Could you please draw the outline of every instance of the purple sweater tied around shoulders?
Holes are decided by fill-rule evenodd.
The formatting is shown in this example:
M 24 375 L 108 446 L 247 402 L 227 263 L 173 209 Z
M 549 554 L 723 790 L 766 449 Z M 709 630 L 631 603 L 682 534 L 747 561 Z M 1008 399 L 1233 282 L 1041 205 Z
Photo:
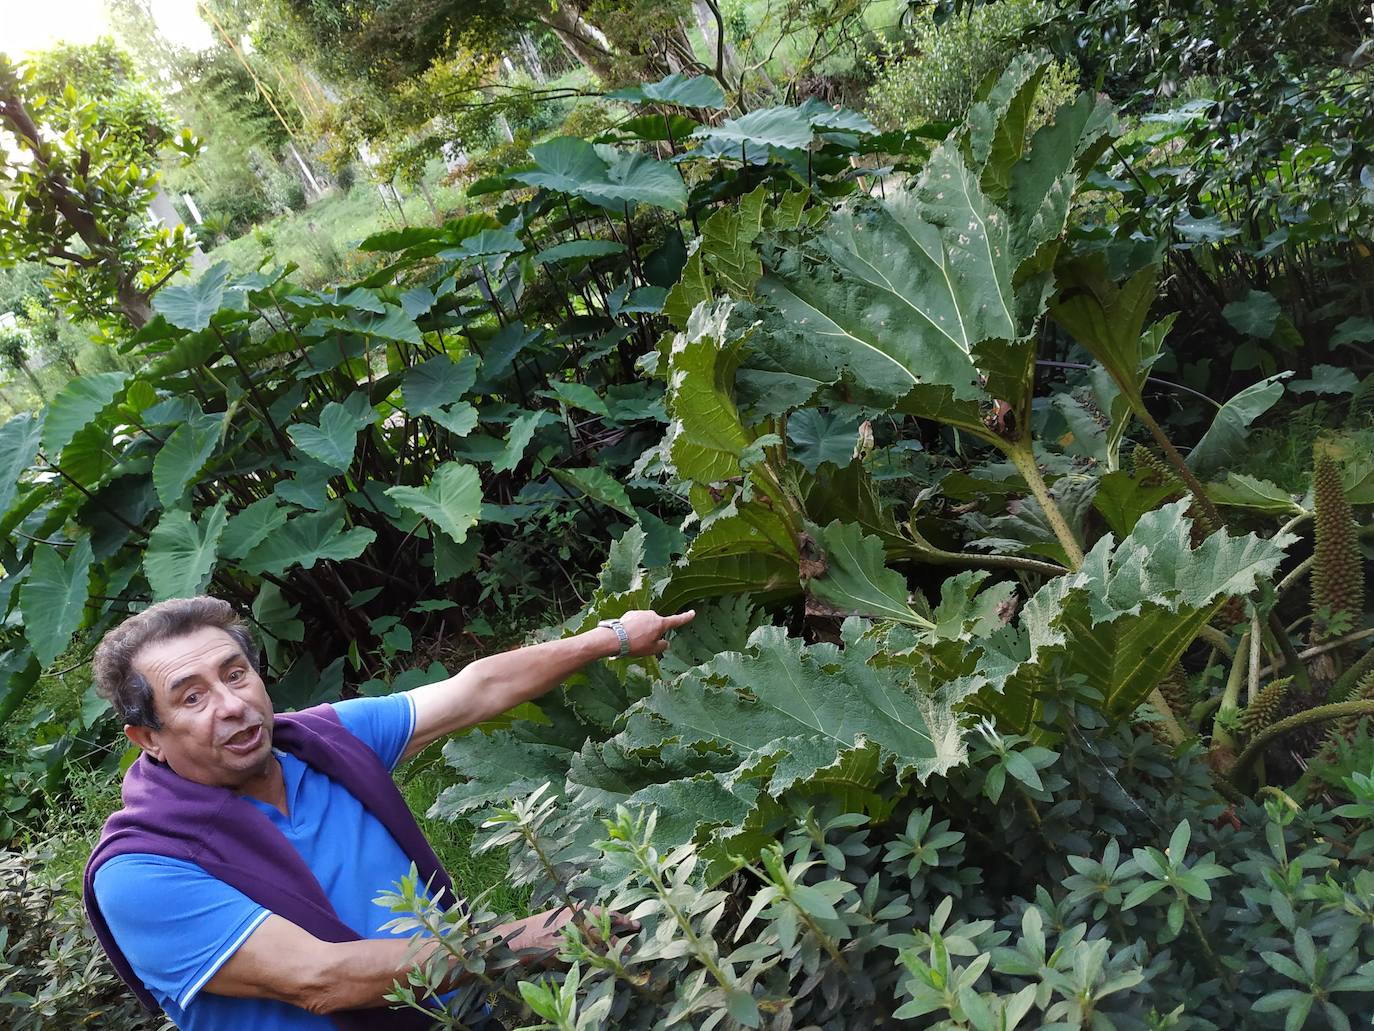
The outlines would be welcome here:
M 84 900 L 92 927 L 120 977 L 150 1011 L 159 1007 L 116 943 L 95 899 L 94 878 L 102 863 L 118 855 L 134 853 L 153 854 L 191 862 L 268 910 L 327 942 L 358 941 L 363 937 L 340 920 L 318 881 L 297 850 L 259 808 L 230 789 L 199 784 L 180 777 L 168 767 L 141 755 L 125 775 L 122 791 L 124 806 L 109 818 L 84 873 Z M 321 705 L 301 712 L 275 716 L 273 744 L 344 787 L 391 833 L 437 899 L 442 891 L 454 899 L 452 884 L 387 771 L 373 751 L 344 727 L 331 706 Z M 433 1023 L 418 1012 L 379 1007 L 333 1013 L 329 1016 L 340 1031 L 425 1028 Z

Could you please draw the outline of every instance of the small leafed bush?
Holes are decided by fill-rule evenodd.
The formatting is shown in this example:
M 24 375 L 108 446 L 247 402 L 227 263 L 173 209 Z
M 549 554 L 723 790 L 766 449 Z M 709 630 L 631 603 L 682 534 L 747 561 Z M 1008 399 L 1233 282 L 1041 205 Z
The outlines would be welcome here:
M 54 876 L 50 871 L 51 854 L 38 849 L 0 852 L 0 1025 L 15 1031 L 95 1026 L 113 1031 L 163 1031 L 172 1027 L 169 1022 L 146 1013 L 118 979 L 89 926 L 67 876 Z
M 874 82 L 869 91 L 866 107 L 884 129 L 911 129 L 929 122 L 956 122 L 962 120 L 975 100 L 979 87 L 987 77 L 1001 72 L 1024 45 L 1021 41 L 1028 28 L 1042 19 L 1046 12 L 1039 0 L 1008 0 L 973 6 L 965 13 L 937 22 L 929 12 L 915 16 L 914 22 L 878 56 Z M 1053 64 L 1042 87 L 1041 115 L 1033 124 L 1042 124 L 1055 107 L 1074 93 L 1076 73 L 1068 62 Z
M 511 1027 L 562 1029 L 681 1027 L 764 1028 L 1116 1029 L 1348 1028 L 1374 1007 L 1374 877 L 1367 868 L 1374 781 L 1356 774 L 1343 787 L 1359 801 L 1339 807 L 1300 806 L 1276 789 L 1263 801 L 1232 804 L 1218 794 L 1195 747 L 1173 756 L 1150 736 L 1128 728 L 1109 729 L 1091 707 L 1072 712 L 1077 726 L 1052 748 L 984 726 L 974 734 L 971 764 L 929 783 L 920 798 L 896 801 L 884 820 L 847 810 L 839 801 L 795 814 L 789 830 L 723 883 L 705 883 L 695 844 L 661 852 L 653 844 L 674 813 L 620 809 L 594 834 L 584 819 L 561 811 L 544 792 L 495 814 L 485 825 L 487 846 L 511 848 L 514 878 L 535 885 L 535 905 L 593 902 L 641 921 L 640 932 L 613 940 L 604 915 L 569 930 L 563 952 L 569 970 L 532 977 L 493 945 L 480 913 L 441 912 L 420 902 L 411 883 L 387 899 L 409 927 L 440 934 L 477 980 L 456 999 L 446 1026 L 463 1028 L 478 991 L 489 991 Z M 441 953 L 430 971 L 397 990 L 397 999 L 418 1002 L 448 967 Z

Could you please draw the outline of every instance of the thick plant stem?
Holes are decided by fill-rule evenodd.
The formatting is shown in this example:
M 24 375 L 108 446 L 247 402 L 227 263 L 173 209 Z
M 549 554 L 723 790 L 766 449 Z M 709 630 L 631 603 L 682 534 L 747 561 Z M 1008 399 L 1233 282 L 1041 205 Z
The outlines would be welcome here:
M 1229 775 L 1233 782 L 1247 769 L 1269 744 L 1283 735 L 1308 724 L 1340 719 L 1352 716 L 1357 717 L 1374 714 L 1374 699 L 1360 699 L 1315 707 L 1276 722 L 1255 737 L 1246 747 L 1237 760 Z
M 906 527 L 907 534 L 912 540 L 911 555 L 918 560 L 935 564 L 952 565 L 978 569 L 1008 569 L 1013 571 L 1039 574 L 1052 577 L 1062 575 L 1065 570 L 1061 565 L 1013 555 L 986 555 L 973 553 L 953 552 L 938 548 L 917 531 L 909 522 Z
M 1359 682 L 1364 676 L 1374 670 L 1374 647 L 1367 651 L 1342 674 L 1331 687 L 1328 697 L 1333 703 L 1346 700 Z
M 1156 709 L 1161 717 L 1160 724 L 1171 741 L 1175 746 L 1181 744 L 1193 735 L 1185 730 L 1160 690 L 1156 686 L 1149 695 L 1149 701 L 1152 707 Z
M 1268 615 L 1268 625 L 1278 647 L 1284 658 L 1284 663 L 1287 674 L 1293 677 L 1295 687 L 1305 693 L 1311 692 L 1311 682 L 1306 668 L 1286 629 L 1276 611 L 1271 609 Z
M 1234 657 L 1235 650 L 1226 635 L 1209 624 L 1205 624 L 1199 629 L 1198 636 L 1214 647 L 1229 659 Z
M 1206 493 L 1204 487 L 1159 425 L 1143 406 L 1134 410 L 1136 415 L 1149 431 L 1161 448 L 1165 456 L 1202 509 L 1209 523 L 1208 530 L 1214 532 L 1224 527 L 1225 523 L 1215 505 Z
M 1037 467 L 1030 443 L 1019 443 L 1005 447 L 1005 451 L 1039 503 L 1074 572 L 1081 569 L 1084 559 L 1084 553 L 1057 504 L 1050 495 L 1048 488 Z
M 1230 732 L 1225 725 L 1228 717 L 1233 717 L 1239 710 L 1239 699 L 1242 686 L 1245 681 L 1249 648 L 1250 633 L 1247 631 L 1242 637 L 1232 657 L 1232 662 L 1227 682 L 1224 688 L 1213 727 L 1212 736 L 1213 747 L 1224 746 L 1234 750 L 1236 743 Z

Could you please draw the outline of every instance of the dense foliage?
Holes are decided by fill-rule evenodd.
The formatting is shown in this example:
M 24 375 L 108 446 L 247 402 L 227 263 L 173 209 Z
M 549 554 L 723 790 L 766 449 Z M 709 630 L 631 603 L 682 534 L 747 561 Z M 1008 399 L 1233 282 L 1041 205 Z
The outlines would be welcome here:
M 365 276 L 308 290 L 289 267 L 234 273 L 224 264 L 155 293 L 146 325 L 117 334 L 120 367 L 75 376 L 42 407 L 1 425 L 0 731 L 20 746 L 5 769 L 4 810 L 21 820 L 75 763 L 98 763 L 114 728 L 91 698 L 60 713 L 34 700 L 83 661 L 102 630 L 149 600 L 214 590 L 253 613 L 279 707 L 423 684 L 460 654 L 544 620 L 569 633 L 633 608 L 698 609 L 663 660 L 591 667 L 557 691 L 444 746 L 451 780 L 430 815 L 479 822 L 534 902 L 591 902 L 641 918 L 643 931 L 615 942 L 589 916 L 566 945 L 569 972 L 534 976 L 497 943 L 482 904 L 441 913 L 407 883 L 389 900 L 407 929 L 441 931 L 475 980 L 447 1016 L 461 1027 L 490 992 L 509 1021 L 547 1027 L 845 1027 L 1346 1028 L 1374 1002 L 1368 894 L 1374 661 L 1365 585 L 1374 485 L 1368 52 L 1348 4 L 1305 5 L 1312 33 L 1288 43 L 1280 5 L 1184 4 L 1159 13 L 1107 0 L 1079 5 L 916 4 L 876 42 L 865 5 L 798 3 L 770 13 L 811 47 L 782 91 L 736 30 L 759 12 L 709 4 L 656 9 L 606 3 L 482 9 L 457 46 L 450 12 L 414 5 L 288 3 L 257 30 L 286 50 L 336 39 L 335 74 L 385 103 L 335 130 L 387 142 L 387 175 L 466 137 L 480 116 L 444 100 L 505 89 L 490 41 L 519 48 L 532 78 L 555 40 L 614 90 L 575 110 L 500 101 L 521 132 L 469 170 L 468 213 L 435 226 L 401 227 L 364 238 Z M 688 6 L 704 39 L 718 31 L 715 62 L 689 59 Z M 443 979 L 444 956 L 396 996 L 412 1003 Z M 226 35 L 250 31 L 249 5 L 217 2 Z M 869 73 L 868 115 L 839 106 Z
M 1358 802 L 1336 809 L 1299 807 L 1282 792 L 1233 805 L 1218 797 L 1196 748 L 1174 757 L 1149 736 L 1109 728 L 1091 708 L 1074 706 L 1075 731 L 1053 750 L 984 726 L 972 735 L 970 762 L 872 821 L 837 796 L 792 815 L 778 841 L 761 849 L 734 878 L 708 891 L 697 887 L 704 862 L 697 847 L 655 848 L 668 810 L 644 817 L 621 806 L 589 850 L 567 844 L 578 832 L 541 792 L 497 814 L 485 825 L 490 839 L 517 852 L 516 874 L 537 883 L 550 901 L 594 898 L 637 917 L 644 929 L 607 947 L 591 919 L 564 950 L 574 968 L 563 978 L 530 978 L 480 931 L 481 919 L 424 905 L 411 883 L 388 900 L 398 912 L 419 909 L 418 924 L 442 935 L 483 986 L 540 1022 L 519 1026 L 567 1029 L 673 1026 L 766 1027 L 1111 1028 L 1348 1027 L 1374 1002 L 1374 950 L 1369 937 L 1368 779 L 1357 775 L 1346 784 Z M 429 978 L 417 977 L 400 997 L 420 998 L 445 964 L 437 960 Z M 450 1026 L 461 1027 L 467 999 L 458 1001 Z

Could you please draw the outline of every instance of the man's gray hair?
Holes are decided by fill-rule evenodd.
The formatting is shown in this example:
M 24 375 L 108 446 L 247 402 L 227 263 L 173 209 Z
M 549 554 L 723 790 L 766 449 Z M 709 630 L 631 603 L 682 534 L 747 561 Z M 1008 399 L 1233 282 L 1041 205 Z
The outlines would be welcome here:
M 207 627 L 222 629 L 237 642 L 254 669 L 258 668 L 257 648 L 247 625 L 227 601 L 207 596 L 162 601 L 128 618 L 103 637 L 94 654 L 93 672 L 97 694 L 110 701 L 118 716 L 128 725 L 160 729 L 160 722 L 156 714 L 151 684 L 132 665 L 139 652 L 153 643 L 186 635 Z

